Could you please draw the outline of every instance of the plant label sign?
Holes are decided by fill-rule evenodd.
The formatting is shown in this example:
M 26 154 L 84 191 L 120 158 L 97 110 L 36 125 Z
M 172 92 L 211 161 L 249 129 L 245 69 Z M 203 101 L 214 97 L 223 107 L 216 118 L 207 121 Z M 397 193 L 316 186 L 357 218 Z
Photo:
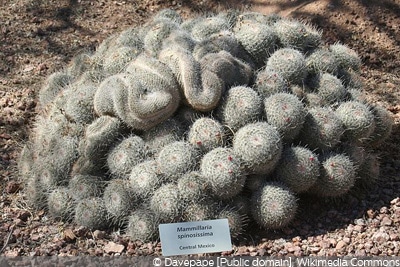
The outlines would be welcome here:
M 164 224 L 159 224 L 159 230 L 163 256 L 182 255 L 207 253 L 227 251 L 230 251 L 232 248 L 229 225 L 227 219 L 217 219 L 215 220 L 198 221 Z

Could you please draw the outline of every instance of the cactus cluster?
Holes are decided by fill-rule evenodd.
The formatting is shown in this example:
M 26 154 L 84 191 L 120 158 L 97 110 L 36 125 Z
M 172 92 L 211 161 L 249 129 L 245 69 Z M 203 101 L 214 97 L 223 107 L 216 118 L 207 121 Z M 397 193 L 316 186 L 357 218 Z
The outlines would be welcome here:
M 25 184 L 27 201 L 34 207 L 47 210 L 51 216 L 91 228 L 121 227 L 130 238 L 145 241 L 158 239 L 157 227 L 158 223 L 228 218 L 234 238 L 244 232 L 247 221 L 252 220 L 262 227 L 272 229 L 285 228 L 296 216 L 300 198 L 305 194 L 313 194 L 320 198 L 341 197 L 357 186 L 373 186 L 379 174 L 378 158 L 373 149 L 388 138 L 393 122 L 390 113 L 380 106 L 369 104 L 363 99 L 360 78 L 361 60 L 353 50 L 342 44 L 323 44 L 321 32 L 308 24 L 274 15 L 234 11 L 183 20 L 175 10 L 163 10 L 142 26 L 134 27 L 107 39 L 94 52 L 77 56 L 68 67 L 49 76 L 39 94 L 40 110 L 31 138 L 22 151 L 19 161 L 19 173 Z

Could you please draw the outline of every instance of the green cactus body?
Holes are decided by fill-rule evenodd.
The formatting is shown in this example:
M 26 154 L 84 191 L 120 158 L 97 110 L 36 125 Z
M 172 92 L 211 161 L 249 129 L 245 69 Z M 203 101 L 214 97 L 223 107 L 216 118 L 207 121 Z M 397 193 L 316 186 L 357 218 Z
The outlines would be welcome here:
M 231 148 L 225 148 L 219 147 L 212 150 L 203 156 L 200 166 L 200 172 L 204 182 L 210 189 L 212 195 L 221 199 L 228 199 L 240 193 L 245 183 L 246 178 L 241 168 L 241 161 Z
M 344 136 L 349 140 L 359 142 L 368 139 L 373 132 L 375 127 L 374 115 L 366 105 L 362 103 L 355 101 L 347 101 L 349 102 L 344 102 L 337 108 L 335 112 L 337 116 L 342 122 L 345 128 Z
M 129 126 L 134 129 L 143 130 L 149 129 L 161 122 L 169 118 L 178 108 L 180 101 L 180 96 L 175 79 L 169 69 L 159 61 L 146 56 L 142 56 L 137 58 L 128 66 L 127 73 L 117 74 L 106 79 L 99 87 L 95 95 L 94 104 L 96 112 L 100 115 L 110 115 L 117 116 Z M 108 99 L 111 95 L 111 101 Z
M 185 173 L 189 171 L 194 170 L 198 162 L 199 155 L 199 151 L 193 146 L 187 142 L 183 141 L 179 141 L 166 145 L 160 152 L 156 160 L 157 160 L 158 167 L 162 175 L 168 180 L 175 181 L 181 176 Z
M 181 197 L 183 201 L 187 203 L 192 202 L 196 202 L 202 198 L 203 198 L 206 193 L 207 195 L 207 186 L 203 183 L 203 179 L 201 176 L 200 172 L 196 171 L 191 171 L 186 173 L 179 178 L 177 182 L 179 192 Z
M 252 194 L 251 201 L 253 203 L 252 214 L 254 219 L 261 227 L 269 229 L 278 229 L 287 226 L 295 217 L 298 207 L 297 199 L 292 191 L 291 191 L 284 186 L 274 183 L 267 183 Z
M 78 141 L 74 138 L 68 137 L 64 137 L 60 142 L 53 145 L 55 146 L 50 147 L 47 155 L 43 155 L 40 161 L 36 162 L 37 169 L 36 170 L 40 177 L 44 187 L 48 187 L 51 188 L 52 186 L 65 184 L 69 179 L 68 175 L 70 172 L 73 164 L 78 158 L 77 147 L 78 149 Z
M 161 221 L 166 222 L 171 222 L 179 220 L 179 218 L 184 207 L 184 203 L 180 197 L 179 190 L 176 184 L 170 183 L 166 183 L 156 190 L 151 198 L 150 203 L 150 209 L 158 215 Z
M 109 51 L 109 53 L 105 56 L 103 64 L 104 71 L 109 75 L 111 75 L 123 72 L 131 61 L 135 59 L 142 51 L 143 50 L 139 47 L 135 48 L 133 47 L 124 46 L 117 48 L 114 50 Z
M 207 73 L 215 73 L 220 80 L 224 85 L 222 89 L 222 94 L 229 88 L 235 85 L 248 85 L 252 79 L 253 71 L 251 67 L 246 63 L 233 56 L 227 51 L 222 50 L 217 53 L 210 53 L 203 57 L 200 61 L 201 67 L 203 71 L 202 76 L 203 79 L 208 79 Z M 203 86 L 208 84 L 207 80 L 203 80 Z
M 307 74 L 307 69 L 306 62 L 305 58 L 303 54 L 297 50 L 290 48 L 282 48 L 275 51 L 268 59 L 266 66 L 274 71 L 278 73 L 286 80 L 291 83 L 297 84 L 301 84 L 305 78 Z
M 215 16 L 214 17 L 210 17 L 200 20 L 195 24 L 191 30 L 191 33 L 194 39 L 199 42 L 207 39 L 212 35 L 220 32 L 229 30 L 230 25 L 229 24 L 226 20 L 221 17 Z
M 242 86 L 237 86 L 231 88 L 225 93 L 217 110 L 216 115 L 220 120 L 220 121 L 234 132 L 245 125 L 259 120 L 261 118 L 262 110 L 263 106 L 261 97 L 252 89 L 248 87 Z
M 249 219 L 249 215 L 251 215 L 251 204 L 249 196 L 247 195 L 245 191 L 244 190 L 244 194 L 240 194 L 231 199 L 227 202 L 227 205 L 231 206 L 242 215 L 242 219 L 247 221 Z M 246 180 L 246 184 L 247 183 L 247 179 L 249 179 L 249 176 Z
M 108 183 L 104 190 L 103 199 L 104 205 L 107 211 L 111 216 L 114 223 L 117 223 L 130 214 L 133 209 L 137 206 L 137 197 L 128 185 L 129 181 L 125 179 L 111 179 Z
M 105 79 L 106 73 L 101 69 L 96 69 L 94 70 L 88 71 L 84 73 L 80 76 L 79 77 L 74 84 L 76 86 L 92 86 L 97 88 L 100 83 Z M 92 101 L 93 102 L 93 98 Z M 93 103 L 92 104 L 93 107 Z
M 268 174 L 272 172 L 276 165 L 281 155 L 282 149 L 282 143 L 279 132 L 271 125 L 266 122 L 258 122 L 249 124 L 239 129 L 234 136 L 233 143 L 233 150 L 236 156 L 237 154 L 242 160 L 242 165 L 245 167 L 249 174 Z
M 104 203 L 102 198 L 96 197 L 86 198 L 81 200 L 77 202 L 75 209 L 74 216 L 75 214 L 74 220 L 78 225 L 86 227 L 92 230 L 97 230 L 95 229 L 101 230 L 106 228 L 109 224 L 109 220 L 110 216 L 107 211 Z
M 374 116 L 374 123 L 375 125 L 374 130 L 369 137 L 368 140 L 367 144 L 374 147 L 378 147 L 381 144 L 388 139 L 391 134 L 394 122 L 394 120 L 390 112 L 382 107 L 377 105 L 373 106 L 372 106 L 371 110 Z
M 141 50 L 143 49 L 145 32 L 142 28 L 136 27 L 132 27 L 125 30 L 118 35 L 115 39 L 115 47 L 128 47 L 135 48 Z M 106 49 L 110 51 L 110 48 Z
M 379 158 L 377 154 L 375 153 L 366 153 L 365 158 L 363 162 L 359 167 L 357 171 L 357 177 L 358 179 L 356 180 L 355 187 L 360 187 L 363 189 L 371 189 L 376 185 L 379 180 L 380 174 L 380 167 Z
M 290 141 L 296 138 L 303 126 L 307 112 L 303 104 L 295 95 L 287 93 L 279 93 L 272 95 L 264 100 L 264 105 L 265 115 L 268 123 L 275 127 L 282 136 L 283 141 Z
M 98 176 L 88 175 L 77 174 L 72 177 L 69 181 L 68 185 L 68 189 L 72 198 L 76 200 L 80 200 L 85 198 L 96 197 L 100 197 L 104 189 L 104 178 Z
M 257 68 L 264 66 L 266 61 L 268 57 L 277 46 L 277 38 L 276 33 L 273 28 L 265 24 L 252 20 L 239 18 L 233 30 L 235 36 L 244 48 L 252 57 L 256 64 Z
M 24 146 L 20 152 L 17 162 L 18 172 L 22 179 L 24 181 L 28 180 L 31 176 L 32 172 L 32 170 L 36 165 L 37 155 L 34 150 L 33 148 L 33 144 L 29 142 L 27 142 Z
M 338 150 L 338 153 L 342 153 L 348 156 L 353 163 L 356 169 L 358 170 L 359 168 L 364 162 L 366 158 L 367 154 L 365 148 L 356 143 L 343 142 L 340 146 Z
M 162 48 L 162 41 L 168 37 L 173 31 L 179 28 L 179 24 L 168 19 L 162 18 L 151 21 L 147 26 L 149 29 L 147 33 L 144 38 L 144 48 L 147 53 L 153 57 L 157 57 Z
M 195 40 L 193 40 L 192 36 L 187 32 L 180 29 L 179 29 L 172 31 L 170 35 L 163 42 L 163 48 L 177 46 L 185 50 L 189 51 L 193 51 L 196 44 Z
M 86 129 L 84 137 L 79 145 L 79 150 L 81 155 L 90 159 L 96 159 L 104 157 L 106 153 L 109 149 L 116 141 L 119 135 L 123 128 L 120 121 L 116 118 L 108 116 L 101 116 L 93 121 Z
M 278 180 L 284 184 L 295 193 L 300 193 L 305 192 L 314 185 L 318 178 L 320 173 L 320 163 L 317 155 L 310 150 L 304 147 L 298 146 L 289 146 L 291 147 L 286 147 L 283 151 L 281 159 L 277 166 L 275 174 Z
M 282 75 L 279 71 L 274 70 L 270 68 L 265 68 L 257 73 L 255 83 L 255 89 L 263 99 L 268 97 L 276 93 L 289 92 L 288 82 Z
M 350 69 L 358 72 L 360 69 L 362 64 L 361 60 L 355 51 L 343 44 L 337 43 L 329 46 L 329 49 L 333 54 L 338 62 L 340 67 L 345 70 L 346 70 Z
M 201 69 L 200 63 L 195 60 L 193 56 L 189 51 L 176 47 L 169 47 L 162 50 L 159 57 L 161 61 L 168 65 L 176 77 L 182 91 L 185 100 L 188 105 L 199 111 L 209 111 L 215 108 L 217 105 L 222 93 L 223 85 L 217 75 L 213 73 L 210 74 L 211 77 L 206 77 L 213 81 L 215 87 L 213 87 L 203 81 L 205 74 Z
M 263 174 L 252 174 L 247 176 L 245 187 L 251 191 L 252 192 L 257 190 L 265 184 L 269 179 L 270 178 L 269 175 Z
M 196 44 L 193 50 L 193 55 L 198 62 L 201 58 L 210 53 L 217 53 L 223 50 L 228 52 L 232 55 L 236 57 L 240 57 L 244 52 L 240 45 L 240 44 L 232 32 L 224 31 L 225 32 L 220 32 L 212 35 L 208 38 Z
M 172 70 L 181 86 L 186 103 L 195 109 L 204 112 L 214 109 L 217 105 L 224 91 L 230 86 L 234 84 L 249 84 L 252 74 L 252 70 L 250 66 L 243 62 L 237 59 L 227 52 L 223 50 L 217 53 L 208 54 L 201 59 L 198 63 L 192 54 L 186 50 L 173 47 L 169 47 L 160 52 L 160 60 L 166 63 Z
M 86 53 L 82 53 L 74 57 L 71 62 L 68 66 L 67 71 L 67 73 L 73 77 L 77 77 L 89 70 L 92 70 L 93 68 L 95 60 L 90 54 Z
M 184 105 L 179 108 L 174 118 L 175 119 L 179 121 L 183 127 L 184 131 L 188 131 L 190 127 L 196 120 L 205 116 L 205 114 L 196 110 L 191 107 Z
M 194 146 L 198 148 L 205 153 L 213 149 L 224 145 L 226 140 L 226 135 L 224 127 L 217 120 L 206 117 L 197 119 L 190 128 L 188 135 L 188 142 Z
M 75 87 L 71 87 L 66 94 L 67 101 L 64 107 L 64 111 L 71 121 L 72 120 L 78 123 L 86 124 L 90 123 L 94 120 L 95 114 L 93 106 L 93 101 L 95 92 L 97 88 L 93 85 L 82 85 Z
M 128 222 L 125 231 L 128 237 L 132 240 L 138 240 L 142 242 L 149 242 L 154 240 L 158 235 L 158 228 L 159 220 L 157 214 L 148 209 L 144 208 L 136 209 L 132 214 L 127 217 Z
M 44 189 L 36 175 L 30 175 L 30 177 L 29 177 L 24 180 L 24 184 L 25 196 L 27 204 L 37 210 L 47 209 L 47 198 L 49 190 Z
M 139 163 L 145 159 L 145 155 L 144 151 L 145 143 L 141 137 L 133 135 L 124 139 L 111 150 L 108 155 L 107 160 L 107 165 L 112 177 L 121 178 L 127 178 L 133 166 Z
M 192 202 L 186 205 L 183 212 L 182 216 L 185 221 L 197 221 L 210 220 L 214 218 L 215 218 L 216 208 L 217 204 L 210 199 L 203 199 L 201 200 L 196 202 Z
M 324 73 L 329 73 L 333 75 L 337 75 L 338 73 L 339 68 L 339 64 L 332 52 L 329 52 L 331 51 L 320 48 L 314 51 L 308 56 L 306 58 L 306 63 L 308 72 L 315 75 L 315 74 Z
M 332 109 L 325 107 L 315 107 L 308 109 L 308 113 L 299 136 L 300 142 L 308 145 L 311 149 L 330 150 L 339 144 L 344 131 L 344 127 L 341 121 Z
M 362 91 L 365 87 L 362 76 L 358 72 L 351 69 L 339 69 L 338 76 L 341 80 L 344 85 L 348 90 L 353 89 L 355 89 L 359 91 Z
M 280 42 L 284 47 L 288 47 L 304 51 L 310 50 L 319 46 L 321 42 L 322 33 L 313 27 L 304 23 L 295 20 L 289 19 L 280 19 L 274 24 L 274 28 Z
M 326 106 L 326 103 L 323 98 L 319 94 L 311 92 L 312 93 L 306 93 L 304 97 L 303 101 L 309 109 L 310 108 L 315 108 L 322 107 Z
M 133 192 L 137 195 L 139 199 L 146 199 L 151 197 L 154 193 L 154 191 L 158 189 L 161 185 L 163 181 L 158 169 L 158 163 L 154 160 L 146 160 L 134 166 L 133 167 L 129 176 L 129 185 Z
M 316 91 L 326 105 L 330 105 L 344 101 L 347 96 L 347 89 L 343 85 L 340 79 L 333 75 L 328 73 L 322 73 L 316 76 L 315 76 L 312 82 L 312 86 Z
M 116 118 L 108 116 L 101 116 L 93 121 L 92 123 L 87 126 L 85 133 L 79 144 L 78 150 L 80 155 L 76 162 L 73 165 L 72 170 L 72 174 L 91 174 L 96 175 L 105 166 L 107 157 L 106 154 L 116 141 L 123 130 L 123 127 L 120 120 Z
M 42 107 L 44 107 L 50 103 L 55 99 L 59 92 L 64 90 L 69 84 L 73 82 L 73 77 L 70 75 L 64 72 L 56 72 L 52 74 L 46 79 L 44 84 L 40 91 L 38 96 L 39 98 L 39 102 Z
M 348 156 L 344 154 L 334 153 L 330 153 L 322 156 L 321 163 L 320 174 L 319 178 L 314 185 L 310 188 L 309 192 L 324 197 L 338 197 L 343 195 L 347 193 L 354 185 L 356 178 L 356 169 L 353 163 Z
M 145 142 L 145 148 L 148 156 L 156 158 L 163 147 L 173 142 L 181 140 L 183 135 L 184 129 L 179 120 L 175 118 L 171 118 L 159 124 L 147 131 L 143 133 L 142 137 Z
M 248 20 L 253 21 L 271 26 L 277 21 L 283 18 L 280 15 L 274 14 L 265 15 L 261 13 L 257 12 L 248 11 L 244 11 L 244 12 L 238 15 L 237 18 L 238 21 L 244 21 Z
M 50 216 L 54 218 L 60 219 L 64 221 L 69 221 L 73 219 L 73 214 L 75 207 L 75 202 L 70 193 L 67 187 L 57 187 L 50 192 L 47 199 L 47 205 L 49 212 Z
M 236 238 L 242 234 L 245 225 L 245 221 L 246 217 L 242 215 L 239 211 L 234 208 L 227 205 L 228 206 L 221 207 L 219 211 L 217 211 L 215 218 L 218 219 L 227 219 L 228 221 L 229 228 L 231 237 Z
M 161 10 L 157 13 L 154 15 L 153 20 L 154 21 L 161 19 L 165 19 L 169 20 L 178 24 L 180 24 L 183 22 L 182 18 L 179 13 L 175 10 L 166 8 Z

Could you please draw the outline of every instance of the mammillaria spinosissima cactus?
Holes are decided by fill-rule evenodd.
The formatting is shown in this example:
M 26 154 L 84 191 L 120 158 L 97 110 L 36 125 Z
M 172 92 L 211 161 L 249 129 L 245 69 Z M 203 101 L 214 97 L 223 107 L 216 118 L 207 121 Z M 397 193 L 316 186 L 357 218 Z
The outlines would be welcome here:
M 128 137 L 124 139 L 120 143 L 110 150 L 107 159 L 107 166 L 110 171 L 111 176 L 117 178 L 123 178 L 129 174 L 133 166 L 143 161 L 145 157 L 144 152 L 144 148 L 145 144 L 142 138 L 138 136 L 134 135 Z
M 187 137 L 190 144 L 197 147 L 204 152 L 208 152 L 213 149 L 224 145 L 226 140 L 225 130 L 221 123 L 216 120 L 207 117 L 203 117 L 196 120 L 191 126 Z
M 183 141 L 178 141 L 169 144 L 164 147 L 161 151 L 156 159 L 160 173 L 168 180 L 177 180 L 179 177 L 188 172 L 195 169 L 198 162 L 198 158 L 199 152 L 196 147 L 193 146 L 187 142 Z
M 163 180 L 158 169 L 158 165 L 156 160 L 147 160 L 143 162 L 136 165 L 132 167 L 129 177 L 130 186 L 135 194 L 137 195 L 139 199 L 145 199 L 152 196 L 155 190 L 159 188 L 162 184 Z
M 277 71 L 267 67 L 266 67 L 257 72 L 256 79 L 254 87 L 255 89 L 262 98 L 268 97 L 276 93 L 289 92 L 289 82 L 285 79 L 281 73 Z
M 269 97 L 264 100 L 264 107 L 265 115 L 267 122 L 275 127 L 278 131 L 282 137 L 283 141 L 289 141 L 294 139 L 299 133 L 303 126 L 305 120 L 306 114 L 306 110 L 303 104 L 295 95 L 287 93 L 278 93 Z
M 246 177 L 243 172 L 241 167 L 242 163 L 241 159 L 235 154 L 233 148 L 228 148 L 218 147 L 205 154 L 202 159 L 200 165 L 201 176 L 202 180 L 210 189 L 212 195 L 222 199 L 226 199 L 236 196 L 241 190 L 245 183 Z
M 38 94 L 41 108 L 31 139 L 22 150 L 19 162 L 19 173 L 25 184 L 27 201 L 33 207 L 48 210 L 52 216 L 94 229 L 122 227 L 132 239 L 150 241 L 158 239 L 157 225 L 162 222 L 205 220 L 225 217 L 229 219 L 233 237 L 243 232 L 243 219 L 248 216 L 262 227 L 276 229 L 289 224 L 296 214 L 298 199 L 304 194 L 315 193 L 317 197 L 339 197 L 356 187 L 371 187 L 379 174 L 378 158 L 370 151 L 389 137 L 393 122 L 390 113 L 382 107 L 368 104 L 362 94 L 363 85 L 360 81 L 361 60 L 353 50 L 342 44 L 323 45 L 320 32 L 307 24 L 275 15 L 265 15 L 253 12 L 230 11 L 213 16 L 206 16 L 184 21 L 175 10 L 163 10 L 142 26 L 128 29 L 105 40 L 93 54 L 83 54 L 75 57 L 66 70 L 51 74 Z
M 139 240 L 143 242 L 148 242 L 152 241 L 157 238 L 157 234 L 159 221 L 157 214 L 153 212 L 149 209 L 144 208 L 140 208 L 135 210 L 132 214 L 127 217 L 127 225 L 125 231 L 129 237 L 135 240 Z
M 255 122 L 261 118 L 263 105 L 261 97 L 255 92 L 252 88 L 244 86 L 236 86 L 227 91 L 222 97 L 220 105 L 217 110 L 217 116 L 220 121 L 225 125 L 231 129 L 229 130 L 235 131 L 249 123 Z
M 253 216 L 257 223 L 264 227 L 272 229 L 277 229 L 286 226 L 295 216 L 298 208 L 297 199 L 293 192 L 284 186 L 279 184 L 271 183 L 266 183 L 256 191 L 253 194 L 251 200 L 254 206 L 252 209 Z
M 177 185 L 173 183 L 166 183 L 156 190 L 151 198 L 150 203 L 150 209 L 159 216 L 159 219 L 164 222 L 172 222 L 177 220 L 182 212 L 184 207 L 184 201 L 182 201 L 179 190 Z
M 282 149 L 282 143 L 279 132 L 271 125 L 266 122 L 258 122 L 256 123 L 251 123 L 244 126 L 235 133 L 233 141 L 233 152 L 241 159 L 241 163 L 248 173 L 253 174 L 268 174 L 272 172 L 276 165 L 281 155 Z
M 317 155 L 310 150 L 304 147 L 298 146 L 291 146 L 284 149 L 280 160 L 276 169 L 276 176 L 279 181 L 287 185 L 293 192 L 297 193 L 306 192 L 309 188 L 313 186 L 317 180 L 320 174 L 320 164 Z
M 356 177 L 356 169 L 353 163 L 347 155 L 332 152 L 322 156 L 321 163 L 321 173 L 317 180 L 310 190 L 313 193 L 322 196 L 330 196 L 334 197 L 343 195 L 349 191 L 355 183 Z
M 282 48 L 277 50 L 269 57 L 267 62 L 266 67 L 269 68 L 278 73 L 286 80 L 291 83 L 296 84 L 301 84 L 305 78 L 307 74 L 307 69 L 305 56 L 299 51 L 295 49 L 289 48 Z

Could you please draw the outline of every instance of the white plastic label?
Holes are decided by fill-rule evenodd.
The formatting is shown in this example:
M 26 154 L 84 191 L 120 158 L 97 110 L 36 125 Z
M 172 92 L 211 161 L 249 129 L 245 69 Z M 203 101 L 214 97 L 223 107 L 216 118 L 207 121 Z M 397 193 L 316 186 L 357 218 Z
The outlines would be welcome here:
M 207 253 L 227 251 L 230 251 L 232 248 L 229 225 L 227 219 L 217 219 L 215 220 L 188 222 L 164 224 L 159 224 L 159 230 L 163 256 L 182 255 Z

